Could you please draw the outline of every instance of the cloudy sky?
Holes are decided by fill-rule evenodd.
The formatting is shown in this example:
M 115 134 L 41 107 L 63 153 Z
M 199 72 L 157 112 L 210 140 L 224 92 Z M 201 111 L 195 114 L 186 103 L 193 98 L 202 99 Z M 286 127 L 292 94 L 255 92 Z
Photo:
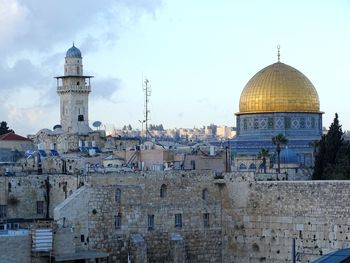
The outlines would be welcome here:
M 65 52 L 74 43 L 82 51 L 85 74 L 93 75 L 89 122 L 99 120 L 109 128 L 114 127 L 118 128 L 130 123 L 134 128 L 141 128 L 139 121 L 143 119 L 143 100 L 142 79 L 146 76 L 152 83 L 152 94 L 150 99 L 151 123 L 163 124 L 165 128 L 202 126 L 214 123 L 220 125 L 235 126 L 234 113 L 238 111 L 240 93 L 248 80 L 260 69 L 277 61 L 276 46 L 281 45 L 281 61 L 300 70 L 312 81 L 318 91 L 324 116 L 324 126 L 328 127 L 337 111 L 344 129 L 350 129 L 350 84 L 348 76 L 350 71 L 350 0 L 323 1 L 319 0 L 262 1 L 144 0 L 101 0 L 97 1 L 73 0 L 50 1 L 44 0 L 0 0 L 0 118 L 19 134 L 35 133 L 42 128 L 51 128 L 59 122 L 59 104 L 54 76 L 62 75 Z

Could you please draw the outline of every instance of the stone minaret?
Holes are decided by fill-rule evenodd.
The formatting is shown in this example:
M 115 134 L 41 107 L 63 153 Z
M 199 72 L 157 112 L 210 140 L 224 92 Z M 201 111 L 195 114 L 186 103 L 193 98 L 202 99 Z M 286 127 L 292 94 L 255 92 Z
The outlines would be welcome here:
M 83 68 L 81 52 L 79 49 L 75 47 L 73 42 L 73 45 L 66 53 L 64 69 L 64 75 L 56 77 L 57 81 L 57 92 L 60 97 L 60 122 L 63 130 L 70 133 L 87 134 L 90 130 L 88 120 L 88 98 L 90 91 L 91 93 L 90 80 L 91 76 L 83 76 Z

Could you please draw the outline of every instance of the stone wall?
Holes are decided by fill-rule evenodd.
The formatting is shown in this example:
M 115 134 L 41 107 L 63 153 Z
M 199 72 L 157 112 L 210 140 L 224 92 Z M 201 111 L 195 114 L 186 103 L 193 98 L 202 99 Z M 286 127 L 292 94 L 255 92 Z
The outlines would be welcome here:
M 0 262 L 3 263 L 27 263 L 31 262 L 31 240 L 29 235 L 21 236 L 4 236 L 0 235 Z
M 350 181 L 321 181 L 285 182 L 254 182 L 247 178 L 236 178 L 236 184 L 227 184 L 231 205 L 225 208 L 224 237 L 225 243 L 225 262 L 283 262 L 291 262 L 291 255 L 293 238 L 296 242 L 296 256 L 297 262 L 311 262 L 324 254 L 337 249 L 350 247 Z
M 53 217 L 53 209 L 70 195 L 77 187 L 77 177 L 70 175 L 29 175 L 27 176 L 0 177 L 0 205 L 7 205 L 7 215 L 7 219 L 15 218 L 23 218 L 27 219 L 38 218 L 45 218 L 46 214 L 46 208 L 47 200 L 46 195 L 45 180 L 49 177 L 50 191 L 50 207 L 49 209 L 50 217 Z M 37 212 L 37 201 L 41 201 L 44 202 L 43 207 L 43 213 L 39 214 Z M 0 220 L 6 219 L 6 218 L 0 218 Z
M 80 247 L 80 249 L 90 249 L 104 251 L 110 253 L 110 262 L 126 262 L 128 255 L 134 258 L 144 258 L 144 251 L 147 251 L 148 262 L 220 262 L 222 245 L 221 234 L 221 216 L 220 187 L 215 183 L 214 174 L 210 172 L 150 172 L 146 173 L 126 173 L 102 175 L 96 174 L 90 178 L 89 184 L 84 192 L 89 192 L 89 197 L 77 196 L 72 195 L 66 202 L 66 206 L 58 207 L 55 211 L 55 219 L 65 217 L 68 221 L 77 222 L 76 217 L 68 212 L 74 206 L 77 215 L 84 210 L 87 212 L 87 218 L 81 215 L 79 224 L 88 226 L 88 243 L 86 248 Z M 131 237 L 137 235 L 143 238 L 145 247 L 136 249 Z M 175 214 L 181 214 L 182 220 L 182 226 L 175 226 Z M 74 200 L 78 198 L 88 200 L 88 206 L 69 205 L 69 203 L 79 204 L 83 201 Z M 154 225 L 152 229 L 148 226 L 148 215 L 154 215 Z M 209 222 L 207 226 L 204 225 L 204 214 L 209 214 Z M 160 194 L 162 186 L 166 186 L 162 198 Z M 116 191 L 120 191 L 120 195 L 116 199 Z M 121 220 L 119 225 L 116 221 L 117 216 Z M 137 255 L 132 253 L 142 253 Z
M 235 173 L 225 174 L 219 180 L 212 172 L 199 171 L 171 171 L 161 172 L 94 174 L 83 188 L 79 189 L 80 194 L 74 194 L 56 209 L 55 218 L 65 217 L 73 228 L 76 251 L 89 249 L 109 252 L 111 262 L 125 262 L 129 256 L 135 262 L 143 262 L 146 256 L 149 262 L 236 262 L 290 262 L 293 238 L 296 242 L 297 262 L 310 262 L 324 254 L 340 248 L 350 247 L 350 182 L 344 181 L 323 182 L 311 181 L 255 181 L 253 173 Z M 175 214 L 182 214 L 182 227 L 175 226 Z M 154 227 L 150 230 L 148 223 L 148 215 L 154 215 Z M 204 226 L 204 214 L 209 213 L 209 227 Z M 166 185 L 165 196 L 160 196 L 162 186 Z M 80 238 L 83 233 L 84 243 Z

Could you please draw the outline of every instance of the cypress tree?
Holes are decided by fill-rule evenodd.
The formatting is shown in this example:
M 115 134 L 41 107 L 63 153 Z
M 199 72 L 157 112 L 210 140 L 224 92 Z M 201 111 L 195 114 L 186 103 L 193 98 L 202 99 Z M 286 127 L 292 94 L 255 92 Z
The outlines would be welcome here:
M 332 124 L 331 125 L 327 134 L 322 136 L 319 146 L 319 150 L 316 156 L 315 161 L 315 167 L 313 175 L 313 180 L 325 180 L 344 179 L 344 172 L 339 173 L 341 171 L 340 167 L 341 165 L 339 161 L 343 159 L 347 151 L 347 150 L 340 151 L 344 145 L 343 144 L 343 134 L 341 126 L 338 119 L 338 114 L 336 113 Z

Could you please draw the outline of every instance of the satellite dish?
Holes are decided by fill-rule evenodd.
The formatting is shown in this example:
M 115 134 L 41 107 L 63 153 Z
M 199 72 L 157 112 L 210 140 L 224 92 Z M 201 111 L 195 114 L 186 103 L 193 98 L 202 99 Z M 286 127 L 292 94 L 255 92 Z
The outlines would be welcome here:
M 92 126 L 93 124 L 93 127 L 98 128 L 103 124 L 99 121 L 94 121 L 96 122 L 93 122 Z
M 56 124 L 55 126 L 54 124 L 53 130 L 60 129 L 62 129 L 62 126 L 60 124 Z

